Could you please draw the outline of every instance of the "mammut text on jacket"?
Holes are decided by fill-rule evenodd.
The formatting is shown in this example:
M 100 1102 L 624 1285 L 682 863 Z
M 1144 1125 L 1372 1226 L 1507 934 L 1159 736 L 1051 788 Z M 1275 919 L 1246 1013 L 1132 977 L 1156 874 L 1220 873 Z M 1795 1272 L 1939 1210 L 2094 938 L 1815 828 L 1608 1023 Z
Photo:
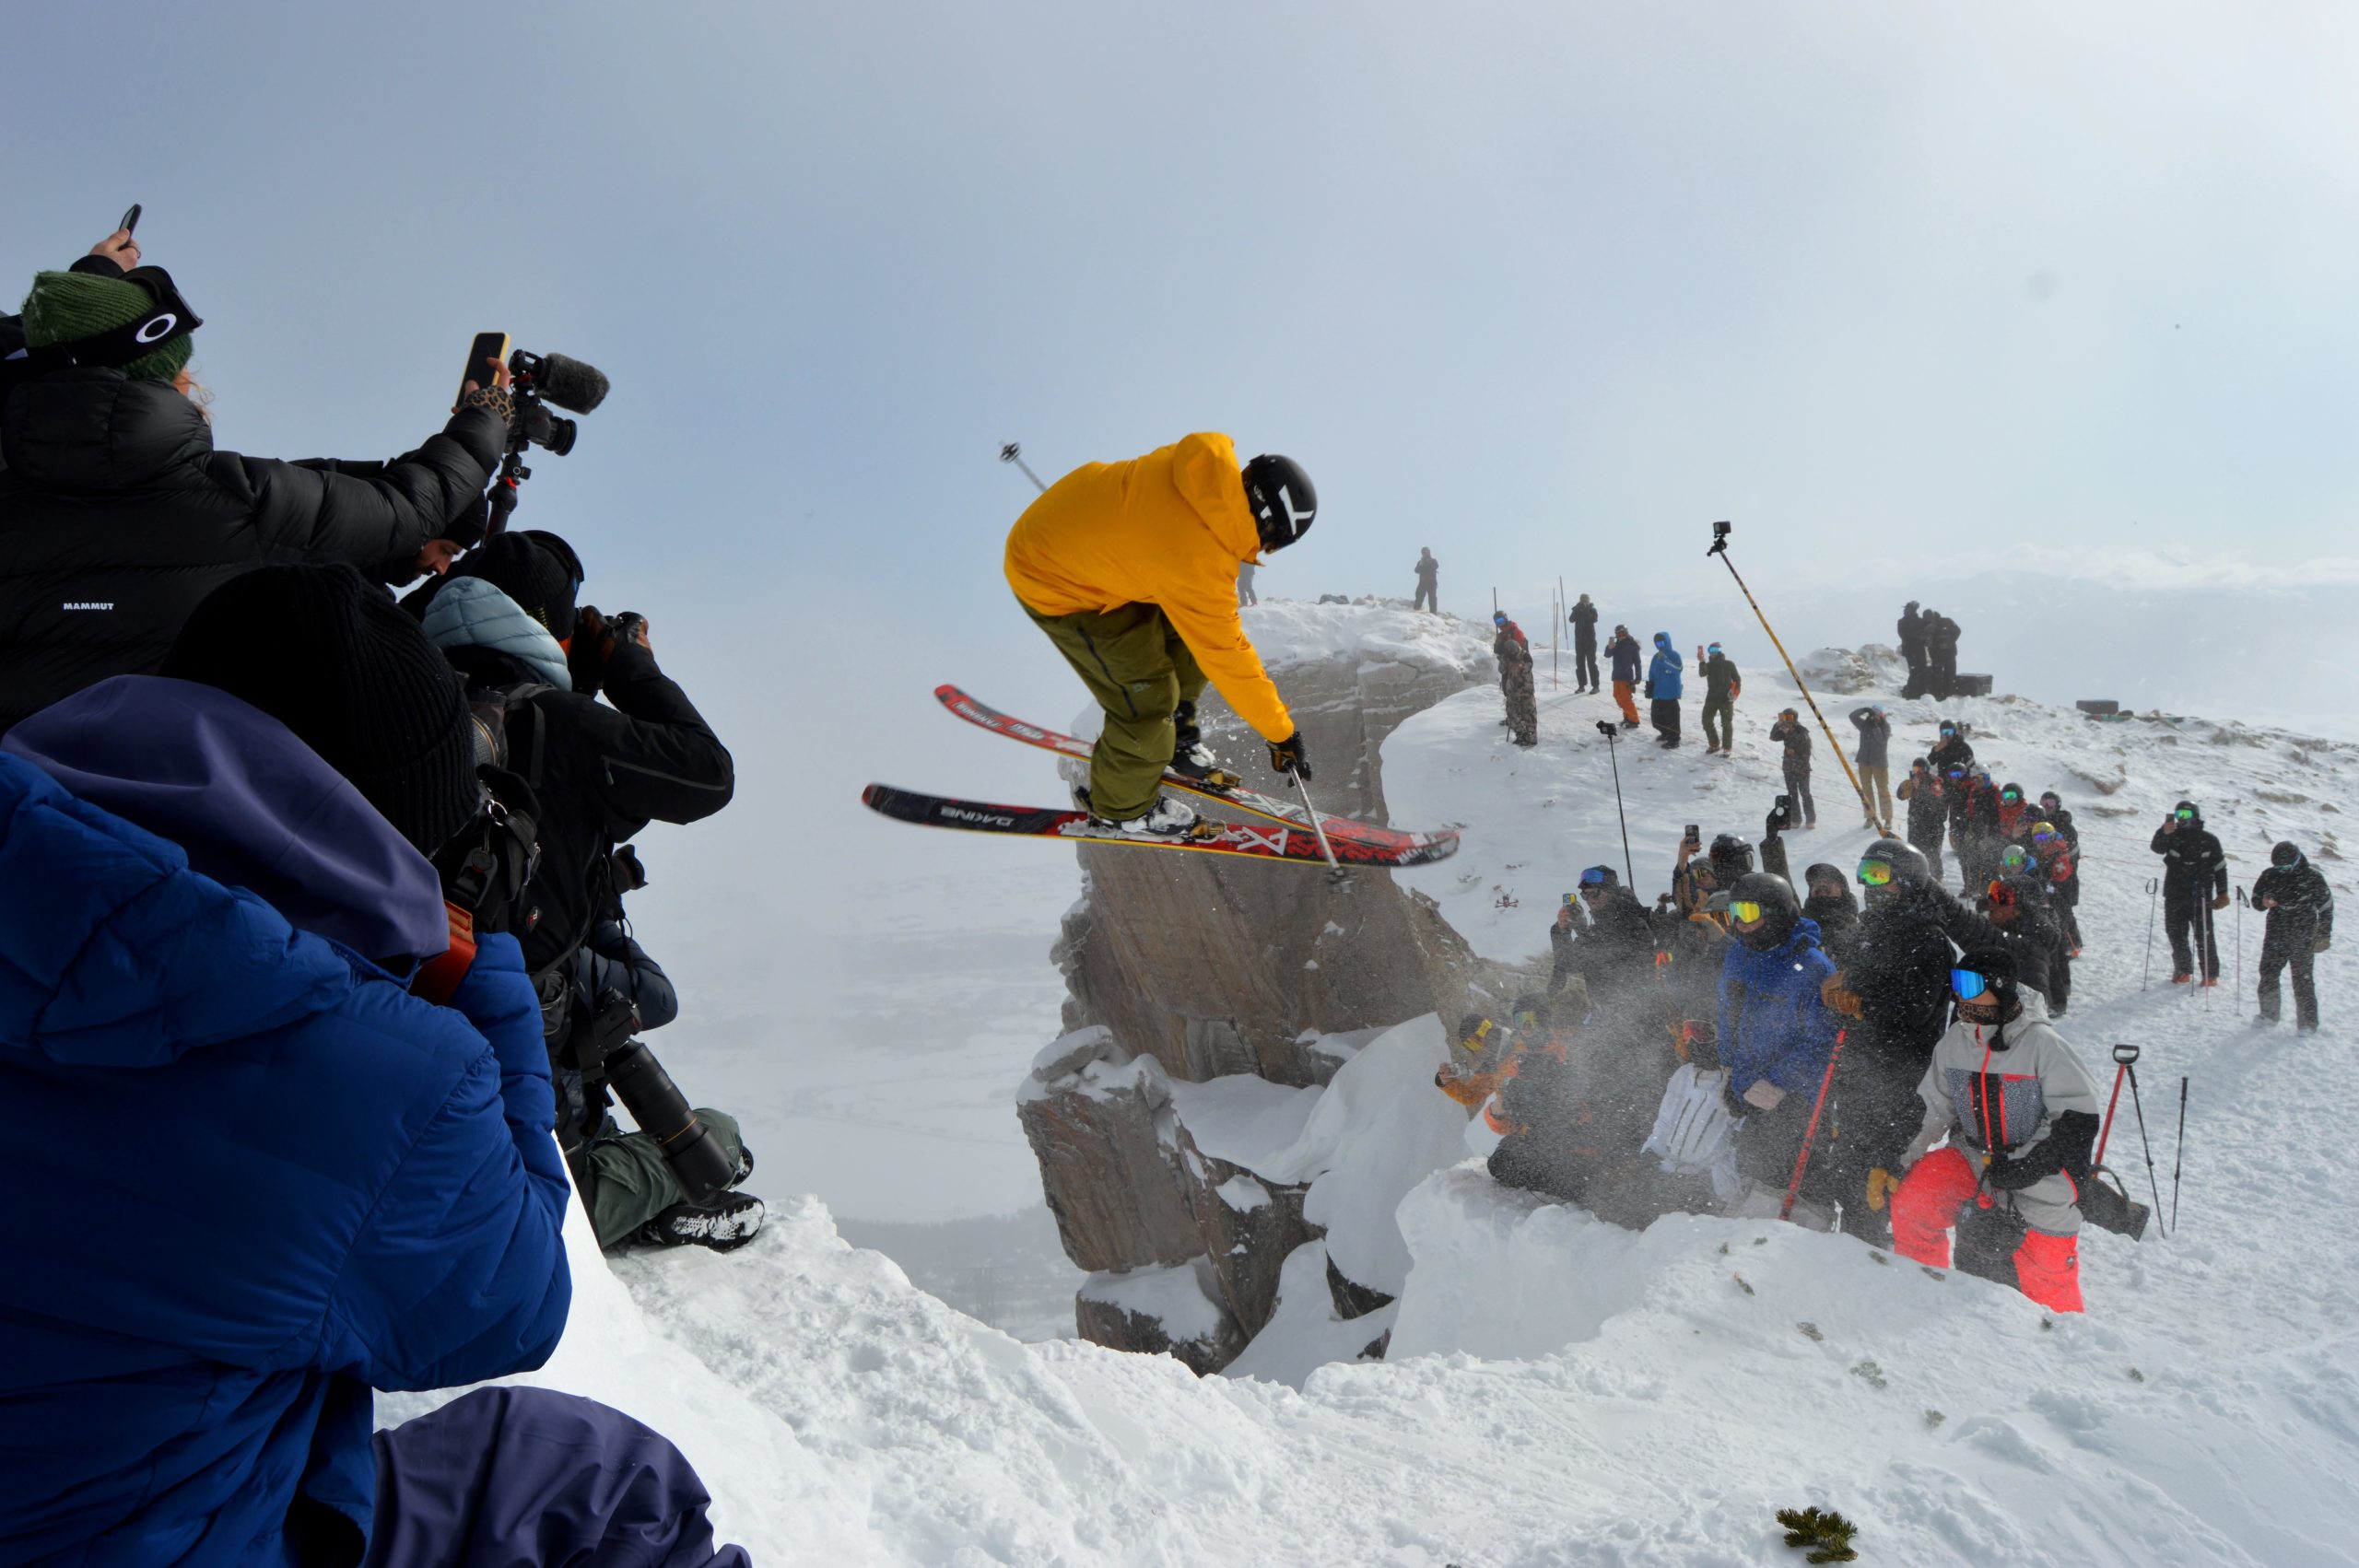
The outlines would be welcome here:
M 418 450 L 386 464 L 291 463 L 217 451 L 202 411 L 170 385 L 97 368 L 54 372 L 14 390 L 0 413 L 0 731 L 39 708 L 109 676 L 154 671 L 194 607 L 221 584 L 254 567 L 308 561 L 350 563 L 387 582 L 407 579 L 421 547 L 476 503 L 506 446 L 499 417 L 477 407 L 461 411 Z

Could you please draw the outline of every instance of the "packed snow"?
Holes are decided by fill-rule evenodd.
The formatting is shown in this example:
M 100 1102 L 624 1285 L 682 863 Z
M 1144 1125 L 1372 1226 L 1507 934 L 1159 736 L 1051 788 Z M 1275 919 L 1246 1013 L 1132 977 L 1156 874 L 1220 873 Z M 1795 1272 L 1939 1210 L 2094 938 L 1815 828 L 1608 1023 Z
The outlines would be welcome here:
M 2349 1367 L 2359 1247 L 2341 1221 L 2359 1199 L 2346 1145 L 2359 1065 L 2344 1048 L 2358 996 L 2336 954 L 2320 960 L 2321 1036 L 2249 1027 L 2259 926 L 2248 916 L 2242 989 L 2140 989 L 2153 825 L 2181 794 L 2201 802 L 2244 887 L 2276 837 L 2294 837 L 2351 897 L 2333 835 L 2359 769 L 2353 748 L 2203 720 L 2109 722 L 2003 697 L 1953 704 L 1999 778 L 2061 791 L 2085 837 L 2087 948 L 2064 1034 L 2101 1074 L 2111 1041 L 2139 1042 L 2143 1107 L 2168 1220 L 2178 1075 L 2189 1078 L 2180 1223 L 2168 1238 L 2083 1234 L 2084 1317 L 2052 1317 L 2006 1287 L 1924 1269 L 1848 1239 L 1763 1222 L 1671 1216 L 1637 1234 L 1493 1185 L 1459 1142 L 1464 1117 L 1426 1083 L 1441 1039 L 1430 1018 L 1361 1040 L 1325 1091 L 1231 1082 L 1170 1087 L 1193 1136 L 1265 1181 L 1331 1180 L 1336 1245 L 1397 1245 L 1404 1274 L 1397 1304 L 1353 1320 L 1336 1315 L 1317 1241 L 1286 1260 L 1276 1318 L 1222 1377 L 1073 1341 L 1024 1345 L 917 1291 L 891 1261 L 845 1245 L 817 1201 L 778 1195 L 765 1235 L 740 1254 L 600 1258 L 576 1226 L 577 1316 L 544 1382 L 607 1398 L 675 1435 L 713 1485 L 718 1523 L 767 1563 L 1516 1564 L 1790 1562 L 1773 1511 L 1818 1503 L 1858 1521 L 1864 1562 L 2359 1563 L 2346 1478 L 2359 1463 L 2359 1375 Z M 1620 859 L 1605 743 L 1592 727 L 1608 702 L 1543 693 L 1540 748 L 1508 746 L 1493 691 L 1473 689 L 1403 724 L 1385 747 L 1386 790 L 1402 823 L 1467 825 L 1459 859 L 1410 875 L 1487 956 L 1537 959 L 1559 896 L 1583 864 Z M 1748 669 L 1735 759 L 1655 751 L 1643 730 L 1616 743 L 1641 893 L 1662 886 L 1684 824 L 1756 834 L 1778 779 L 1763 730 L 1790 689 Z M 1848 863 L 1867 838 L 1821 745 L 1819 831 L 1791 836 L 1791 861 Z M 1889 694 L 1897 764 L 1923 751 L 1935 709 Z M 2148 1200 L 2147 1171 L 2126 1094 L 2108 1159 Z M 1389 1333 L 1385 1361 L 1357 1360 Z

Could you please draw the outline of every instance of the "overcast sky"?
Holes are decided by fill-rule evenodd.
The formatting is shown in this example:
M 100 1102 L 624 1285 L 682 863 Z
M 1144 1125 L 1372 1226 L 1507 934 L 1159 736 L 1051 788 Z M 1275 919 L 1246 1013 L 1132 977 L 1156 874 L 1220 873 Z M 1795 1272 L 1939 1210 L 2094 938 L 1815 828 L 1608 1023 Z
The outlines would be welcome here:
M 658 649 L 747 765 L 738 807 L 698 835 L 750 914 L 820 925 L 861 884 L 955 854 L 964 869 L 1044 852 L 914 835 L 851 803 L 866 778 L 1009 799 L 1055 798 L 1039 760 L 938 717 L 928 689 L 950 678 L 1010 708 L 1062 721 L 1082 695 L 1006 594 L 998 556 L 1029 486 L 993 457 L 1015 439 L 1046 475 L 1211 428 L 1304 462 L 1324 502 L 1312 535 L 1263 573 L 1263 593 L 1406 591 L 1419 545 L 1437 551 L 1446 606 L 1481 614 L 1495 585 L 1537 634 L 1557 574 L 1622 620 L 1768 656 L 1705 545 L 1712 518 L 1735 519 L 1740 559 L 1797 648 L 1886 638 L 1902 599 L 1938 603 L 1967 626 L 1963 663 L 2038 696 L 2104 695 L 2177 710 L 2226 703 L 2331 728 L 2346 721 L 2358 399 L 2359 7 L 2286 4 L 1257 4 L 282 6 L 18 6 L 0 112 L 0 278 L 64 264 L 142 201 L 141 239 L 207 321 L 195 347 L 223 447 L 268 456 L 388 456 L 440 427 L 470 333 L 488 327 L 604 366 L 616 388 L 569 458 L 539 457 L 518 521 L 565 532 L 589 561 L 595 602 L 650 614 Z M 663 882 L 649 902 L 716 895 Z

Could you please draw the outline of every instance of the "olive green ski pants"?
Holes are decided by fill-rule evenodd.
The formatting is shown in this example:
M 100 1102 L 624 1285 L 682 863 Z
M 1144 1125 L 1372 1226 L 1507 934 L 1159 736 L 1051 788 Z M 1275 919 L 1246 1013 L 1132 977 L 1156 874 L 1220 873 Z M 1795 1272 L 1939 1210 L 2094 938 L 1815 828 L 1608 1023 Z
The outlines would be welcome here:
M 1136 602 L 1108 611 L 1047 616 L 1026 605 L 1026 611 L 1074 668 L 1106 715 L 1091 762 L 1091 811 L 1099 817 L 1118 822 L 1146 814 L 1158 798 L 1161 776 L 1173 761 L 1175 746 L 1174 711 L 1180 703 L 1194 704 L 1208 683 L 1195 659 L 1158 605 Z

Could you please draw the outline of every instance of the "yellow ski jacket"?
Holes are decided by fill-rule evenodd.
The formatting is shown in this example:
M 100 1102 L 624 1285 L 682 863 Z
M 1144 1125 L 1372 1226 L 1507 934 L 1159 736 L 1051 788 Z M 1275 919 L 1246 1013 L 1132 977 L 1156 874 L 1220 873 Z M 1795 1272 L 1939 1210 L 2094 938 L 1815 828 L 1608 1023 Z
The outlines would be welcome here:
M 1007 538 L 1004 573 L 1018 600 L 1044 616 L 1107 612 L 1127 603 L 1148 603 L 1161 608 L 1204 673 L 1235 711 L 1266 739 L 1282 742 L 1295 732 L 1295 722 L 1242 627 L 1235 589 L 1238 565 L 1260 558 L 1260 533 L 1250 512 L 1231 438 L 1206 431 L 1127 462 L 1086 463 L 1055 483 L 1020 516 Z

